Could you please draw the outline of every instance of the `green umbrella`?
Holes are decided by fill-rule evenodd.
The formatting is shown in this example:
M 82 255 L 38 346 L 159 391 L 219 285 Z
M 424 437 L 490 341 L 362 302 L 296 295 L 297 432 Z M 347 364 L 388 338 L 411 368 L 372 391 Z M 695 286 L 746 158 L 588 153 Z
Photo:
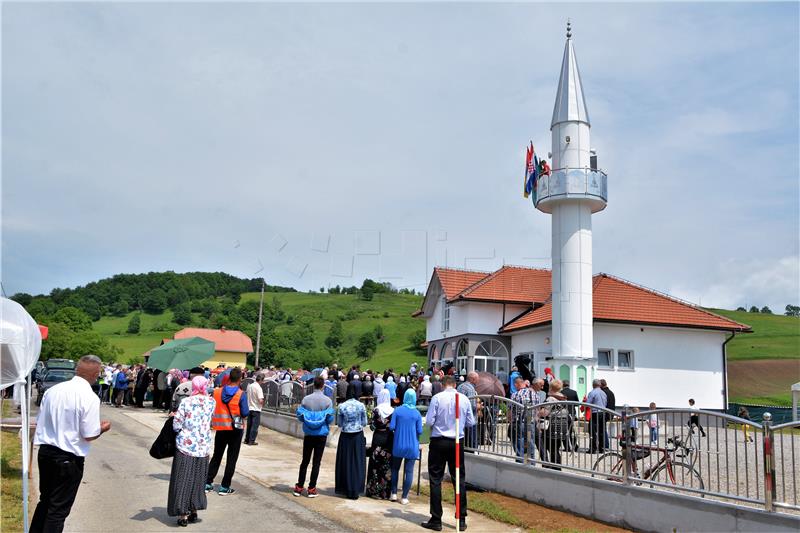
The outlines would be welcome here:
M 176 368 L 182 370 L 193 368 L 210 359 L 212 359 L 215 352 L 215 344 L 212 342 L 199 337 L 192 337 L 190 338 L 174 340 L 152 350 L 148 363 L 148 367 L 159 369 L 163 371 L 168 371 Z

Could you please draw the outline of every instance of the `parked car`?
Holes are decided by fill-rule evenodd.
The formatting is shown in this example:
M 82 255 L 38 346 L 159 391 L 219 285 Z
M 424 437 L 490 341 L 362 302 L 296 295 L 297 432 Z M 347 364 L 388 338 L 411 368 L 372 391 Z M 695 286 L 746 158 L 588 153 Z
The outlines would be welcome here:
M 36 406 L 41 405 L 41 402 L 46 391 L 51 387 L 59 383 L 70 380 L 75 376 L 75 370 L 69 369 L 53 369 L 45 372 L 41 379 L 37 384 L 38 394 L 36 401 Z
M 58 369 L 66 369 L 73 370 L 77 367 L 75 361 L 69 359 L 53 358 L 44 362 L 45 367 L 47 370 Z

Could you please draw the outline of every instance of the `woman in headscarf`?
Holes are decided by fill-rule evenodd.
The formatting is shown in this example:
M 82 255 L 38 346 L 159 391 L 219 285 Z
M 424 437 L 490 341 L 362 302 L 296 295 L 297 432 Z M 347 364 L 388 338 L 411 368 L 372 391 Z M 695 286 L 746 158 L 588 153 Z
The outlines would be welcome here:
M 366 495 L 373 498 L 385 499 L 389 498 L 391 481 L 391 465 L 393 436 L 389 426 L 394 409 L 390 406 L 389 391 L 384 389 L 379 393 L 378 403 L 372 414 L 372 420 L 370 426 L 373 431 L 372 444 L 368 451 L 369 461 L 367 476 Z
M 173 418 L 173 428 L 176 432 L 176 450 L 171 469 L 167 508 L 169 516 L 178 516 L 178 525 L 184 527 L 191 523 L 197 522 L 197 511 L 207 509 L 205 486 L 213 440 L 211 433 L 211 420 L 215 406 L 215 400 L 207 394 L 208 380 L 203 376 L 197 376 L 192 381 L 192 394 L 181 401 Z
M 397 385 L 394 381 L 394 378 L 390 375 L 385 382 L 384 388 L 388 390 L 390 395 L 390 400 L 396 399 L 397 395 L 396 396 Z
M 419 399 L 421 405 L 429 405 L 432 394 L 432 384 L 430 380 L 430 376 L 425 375 L 419 389 Z
M 419 438 L 423 431 L 422 417 L 416 406 L 416 394 L 411 388 L 404 393 L 403 404 L 395 410 L 390 422 L 390 429 L 394 432 L 391 471 L 391 501 L 397 501 L 397 489 L 399 481 L 399 473 L 401 464 L 405 459 L 402 497 L 401 504 L 408 505 L 408 496 L 413 480 L 415 463 L 419 456 Z
M 335 465 L 335 493 L 351 499 L 358 499 L 359 495 L 364 492 L 365 484 L 366 456 L 366 440 L 362 429 L 367 425 L 367 416 L 365 407 L 355 396 L 355 388 L 351 383 L 347 389 L 346 401 L 339 405 L 337 415 L 337 424 L 340 428 L 340 432 Z

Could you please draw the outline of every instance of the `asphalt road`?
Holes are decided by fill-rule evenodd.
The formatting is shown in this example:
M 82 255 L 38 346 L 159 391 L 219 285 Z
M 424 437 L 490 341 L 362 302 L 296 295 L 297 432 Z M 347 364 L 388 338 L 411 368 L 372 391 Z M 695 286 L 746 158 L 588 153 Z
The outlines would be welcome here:
M 241 475 L 235 477 L 236 494 L 230 496 L 208 495 L 208 509 L 199 513 L 202 522 L 181 528 L 176 525 L 176 518 L 167 516 L 166 507 L 171 459 L 155 460 L 148 455 L 149 448 L 156 435 L 153 430 L 111 407 L 102 406 L 101 418 L 111 420 L 113 428 L 94 443 L 87 459 L 82 485 L 65 528 L 68 532 L 86 533 L 93 532 L 158 532 L 173 528 L 180 530 L 198 532 L 278 531 L 282 532 L 335 531 L 348 531 L 337 524 L 286 497 Z

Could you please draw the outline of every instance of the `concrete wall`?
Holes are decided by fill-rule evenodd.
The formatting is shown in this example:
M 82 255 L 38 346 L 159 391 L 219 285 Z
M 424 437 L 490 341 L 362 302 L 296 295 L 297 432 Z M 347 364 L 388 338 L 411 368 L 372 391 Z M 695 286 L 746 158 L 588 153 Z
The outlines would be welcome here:
M 779 513 L 771 513 L 673 493 L 632 486 L 585 476 L 532 467 L 466 453 L 465 462 L 467 482 L 487 490 L 497 492 L 614 525 L 641 531 L 760 531 L 800 531 L 800 517 Z
M 302 424 L 296 417 L 285 414 L 279 414 L 272 411 L 262 410 L 260 421 L 260 425 L 272 430 L 301 439 L 304 437 Z M 326 445 L 333 447 L 337 447 L 340 430 L 335 426 L 331 426 Z M 368 434 L 368 429 L 366 429 L 364 434 Z

